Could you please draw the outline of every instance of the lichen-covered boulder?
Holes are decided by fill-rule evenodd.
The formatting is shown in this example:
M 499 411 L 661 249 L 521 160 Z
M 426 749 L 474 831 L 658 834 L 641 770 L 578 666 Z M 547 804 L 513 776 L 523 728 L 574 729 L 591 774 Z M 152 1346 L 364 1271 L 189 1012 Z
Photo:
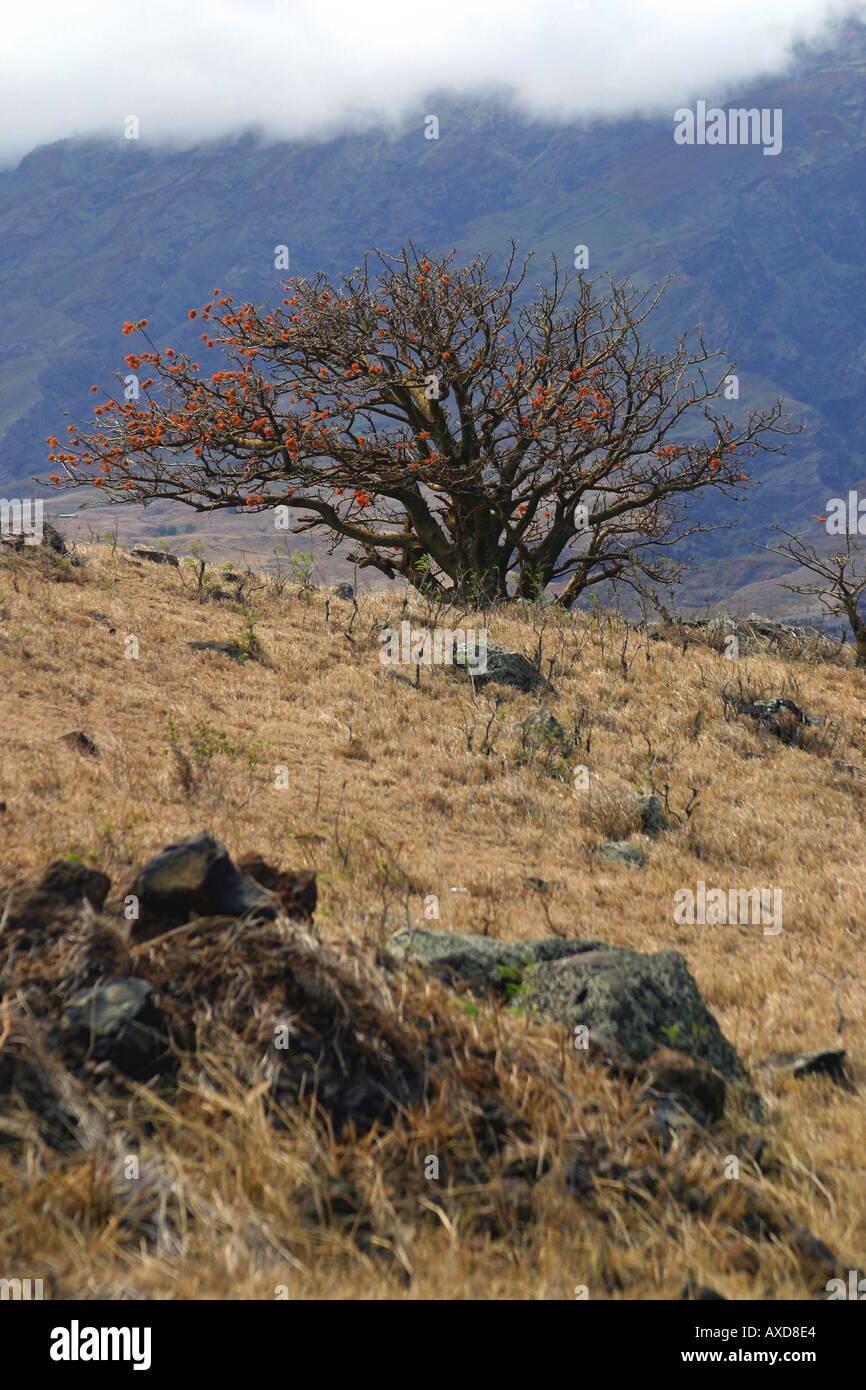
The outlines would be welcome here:
M 447 982 L 460 981 L 477 988 L 492 989 L 510 997 L 522 987 L 527 970 L 543 961 L 553 961 L 597 949 L 602 945 L 596 941 L 547 938 L 534 941 L 508 943 L 477 934 L 449 932 L 419 927 L 401 929 L 390 938 L 386 952 L 392 959 L 415 961 L 430 969 Z
M 746 1080 L 745 1068 L 704 1001 L 684 957 L 674 949 L 647 955 L 630 949 L 607 946 L 562 960 L 543 962 L 527 981 L 520 1002 L 538 1015 L 559 1021 L 570 1030 L 586 1026 L 592 1039 L 613 1062 L 642 1063 L 660 1048 L 668 1048 L 697 1057 L 732 1082 Z
M 606 841 L 602 844 L 600 852 L 603 857 L 613 862 L 630 867 L 642 868 L 646 862 L 644 853 L 636 846 L 625 840 Z
M 663 1048 L 697 1058 L 730 1082 L 745 1082 L 747 1071 L 703 999 L 684 957 L 674 949 L 651 954 L 590 940 L 543 939 L 508 943 L 471 933 L 454 933 L 419 927 L 398 931 L 390 940 L 386 953 L 394 960 L 415 961 L 450 983 L 458 982 L 508 998 L 513 1006 L 564 1025 L 570 1031 L 586 1028 L 592 1048 L 616 1065 L 635 1067 Z
M 523 692 L 548 689 L 549 685 L 544 677 L 524 655 L 490 642 L 483 647 L 457 642 L 454 647 L 453 663 L 456 668 L 471 676 L 478 686 L 492 682 L 513 687 Z
M 569 740 L 560 722 L 547 707 L 531 712 L 522 722 L 520 727 L 524 748 L 553 750 L 566 755 L 570 750 Z

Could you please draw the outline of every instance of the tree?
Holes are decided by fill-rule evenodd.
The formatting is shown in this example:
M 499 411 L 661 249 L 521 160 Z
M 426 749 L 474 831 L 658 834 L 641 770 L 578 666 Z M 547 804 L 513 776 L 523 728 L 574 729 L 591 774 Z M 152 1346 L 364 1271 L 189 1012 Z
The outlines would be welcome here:
M 866 620 L 859 609 L 866 586 L 866 566 L 862 549 L 852 535 L 846 531 L 843 550 L 820 554 L 812 544 L 776 526 L 775 530 L 786 539 L 778 545 L 768 547 L 772 552 L 791 560 L 816 577 L 815 581 L 801 584 L 785 583 L 783 587 L 799 595 L 817 597 L 826 611 L 833 616 L 843 616 L 847 618 L 855 642 L 856 667 L 866 667 Z
M 189 318 L 201 321 L 203 350 L 221 353 L 221 366 L 210 375 L 185 352 L 156 348 L 143 321 L 123 324 L 124 334 L 141 333 L 147 346 L 125 358 L 133 374 L 145 368 L 138 401 L 105 397 L 89 430 L 70 425 L 68 445 L 49 439 L 56 483 L 99 486 L 112 501 L 172 499 L 202 511 L 243 506 L 252 511 L 275 508 L 296 533 L 315 531 L 356 544 L 355 563 L 461 598 L 533 597 L 562 580 L 560 600 L 569 606 L 588 588 L 606 580 L 669 581 L 678 568 L 665 553 L 682 538 L 706 527 L 683 520 L 684 500 L 706 488 L 729 492 L 748 480 L 742 460 L 760 451 L 780 452 L 781 403 L 755 412 L 739 427 L 713 409 L 727 374 L 698 332 L 664 354 L 641 342 L 642 328 L 664 292 L 609 282 L 604 289 L 558 270 L 527 300 L 525 286 L 529 256 L 517 268 L 514 248 L 502 275 L 491 273 L 489 256 L 456 267 L 453 252 L 436 259 L 409 246 L 395 257 L 377 251 L 334 287 L 325 276 L 288 281 L 279 307 L 259 308 L 220 292 Z M 701 437 L 687 440 L 684 426 L 697 416 Z

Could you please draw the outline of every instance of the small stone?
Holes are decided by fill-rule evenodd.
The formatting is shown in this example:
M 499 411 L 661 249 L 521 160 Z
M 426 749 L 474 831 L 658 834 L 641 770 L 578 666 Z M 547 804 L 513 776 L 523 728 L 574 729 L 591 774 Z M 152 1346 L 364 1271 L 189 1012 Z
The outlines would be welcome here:
M 90 756 L 98 756 L 97 746 L 92 738 L 86 733 L 80 730 L 73 730 L 61 736 L 59 740 L 83 755 Z
M 847 1054 L 844 1048 L 771 1055 L 761 1065 L 761 1069 L 774 1071 L 787 1072 L 799 1080 L 809 1076 L 821 1075 L 830 1077 L 834 1082 L 848 1089 L 853 1089 L 845 1066 Z
M 524 747 L 535 748 L 552 749 L 565 755 L 569 749 L 569 742 L 562 725 L 548 708 L 542 708 L 529 714 L 520 724 Z
M 92 610 L 87 614 L 93 621 L 98 623 L 106 628 L 110 634 L 114 634 L 116 630 L 111 621 L 105 613 L 96 610 Z
M 346 582 L 344 582 L 337 585 L 335 589 L 335 597 L 345 600 L 352 600 L 355 596 L 355 591 L 353 585 Z

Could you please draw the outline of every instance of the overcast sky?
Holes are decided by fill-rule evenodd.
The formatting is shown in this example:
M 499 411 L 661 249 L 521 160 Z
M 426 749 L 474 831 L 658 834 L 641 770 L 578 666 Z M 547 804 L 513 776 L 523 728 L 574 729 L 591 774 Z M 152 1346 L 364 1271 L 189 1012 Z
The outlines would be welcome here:
M 866 19 L 866 0 L 143 0 L 132 5 L 120 0 L 16 0 L 4 8 L 0 46 L 0 162 L 9 163 L 39 144 L 75 134 L 107 134 L 119 139 L 127 115 L 138 117 L 142 141 L 175 140 L 188 143 L 257 126 L 280 138 L 325 135 L 347 128 L 436 114 L 426 97 L 436 90 L 465 96 L 504 91 L 527 113 L 550 119 L 666 113 L 701 96 L 711 102 L 735 95 L 751 82 L 785 69 L 795 43 L 821 41 L 834 21 L 851 14 Z

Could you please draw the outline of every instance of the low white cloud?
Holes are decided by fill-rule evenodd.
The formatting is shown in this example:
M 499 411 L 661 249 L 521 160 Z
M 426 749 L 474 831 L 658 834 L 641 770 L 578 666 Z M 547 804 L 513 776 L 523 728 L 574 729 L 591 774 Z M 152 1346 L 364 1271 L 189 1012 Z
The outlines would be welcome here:
M 120 138 L 126 116 L 138 117 L 141 140 L 190 143 L 256 127 L 276 138 L 313 137 L 436 113 L 432 94 L 473 97 L 503 92 L 527 115 L 558 120 L 662 113 L 697 97 L 720 101 L 758 80 L 784 71 L 797 44 L 823 41 L 833 23 L 850 16 L 866 19 L 866 0 L 368 0 L 144 0 L 136 5 L 119 0 L 20 0 L 4 14 L 0 56 L 0 161 L 9 163 L 37 145 L 67 136 L 103 134 Z

